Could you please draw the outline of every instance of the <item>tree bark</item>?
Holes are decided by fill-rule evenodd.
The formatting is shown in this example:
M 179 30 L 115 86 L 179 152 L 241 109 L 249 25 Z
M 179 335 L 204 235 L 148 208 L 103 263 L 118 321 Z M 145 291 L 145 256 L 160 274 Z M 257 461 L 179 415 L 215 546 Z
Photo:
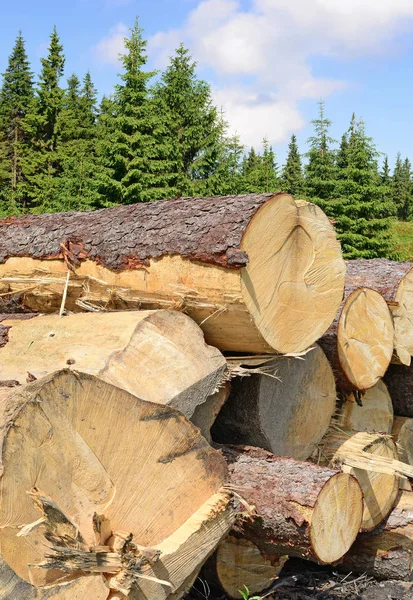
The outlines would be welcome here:
M 201 433 L 209 443 L 212 443 L 211 429 L 218 415 L 229 396 L 230 392 L 230 382 L 225 382 L 216 392 L 208 397 L 205 402 L 197 406 L 190 420 L 196 426 L 200 429 Z
M 362 495 L 360 487 L 354 477 L 340 471 L 303 462 L 299 462 L 289 458 L 277 457 L 263 450 L 250 447 L 221 447 L 229 468 L 231 485 L 254 510 L 252 515 L 239 520 L 236 527 L 242 536 L 255 544 L 264 556 L 271 561 L 282 555 L 298 556 L 311 559 L 321 563 L 331 563 L 337 561 L 350 548 L 360 528 L 362 513 Z
M 332 225 L 319 208 L 312 205 L 297 207 L 290 195 L 280 193 L 208 198 L 186 198 L 116 207 L 99 211 L 15 217 L 0 220 L 0 294 L 21 295 L 26 306 L 41 312 L 55 312 L 60 309 L 68 268 L 70 272 L 65 306 L 70 312 L 94 308 L 175 308 L 183 310 L 202 326 L 208 343 L 224 350 L 279 353 L 303 351 L 322 335 L 334 317 L 342 297 L 345 267 Z
M 143 401 L 90 375 L 66 370 L 55 373 L 10 393 L 1 404 L 1 460 L 0 541 L 2 558 L 8 568 L 1 571 L 7 580 L 0 582 L 0 588 L 30 584 L 26 598 L 81 598 L 80 593 L 96 594 L 82 597 L 107 599 L 112 590 L 119 598 L 163 600 L 176 593 L 197 571 L 232 526 L 235 517 L 229 494 L 221 487 L 227 482 L 227 467 L 219 452 L 212 449 L 193 425 L 176 409 Z M 73 589 L 68 596 L 63 583 L 72 581 Z M 103 596 L 102 581 L 107 592 Z
M 92 374 L 145 400 L 173 406 L 179 409 L 189 420 L 194 414 L 195 410 L 217 391 L 226 373 L 226 362 L 219 350 L 205 344 L 202 330 L 187 316 L 177 311 L 128 311 L 112 313 L 88 313 L 76 314 L 60 318 L 56 315 L 37 316 L 28 320 L 26 315 L 0 317 L 0 359 L 3 384 L 14 381 L 24 385 L 28 376 L 39 379 L 45 375 L 70 366 L 77 370 Z M 202 411 L 214 417 L 214 406 L 208 404 Z
M 280 357 L 265 365 L 265 374 L 253 374 L 249 376 L 237 377 L 232 380 L 232 389 L 229 399 L 223 407 L 212 428 L 212 436 L 215 441 L 222 443 L 246 444 L 263 448 L 278 456 L 289 456 L 298 460 L 306 460 L 312 453 L 326 432 L 336 408 L 336 392 L 333 372 L 322 350 L 317 346 L 301 359 Z
M 250 596 L 262 593 L 275 582 L 289 556 L 282 556 L 269 560 L 263 556 L 257 546 L 250 541 L 239 536 L 235 531 L 228 536 L 220 543 L 216 551 L 203 568 L 203 573 L 209 585 L 214 587 L 220 595 L 225 594 L 224 596 L 238 600 L 242 598 L 240 591 L 244 591 L 247 586 Z
M 367 573 L 377 578 L 382 579 L 410 580 L 413 567 L 413 492 L 401 492 L 396 505 L 385 522 L 372 531 L 360 535 L 351 549 L 343 558 L 343 564 L 346 568 L 356 572 Z
M 375 290 L 383 296 L 387 303 L 392 314 L 395 332 L 394 345 L 395 355 L 402 364 L 409 365 L 413 354 L 413 321 L 411 317 L 413 310 L 413 263 L 406 262 L 402 263 L 383 259 L 374 259 L 372 260 L 356 260 L 346 261 L 347 273 L 347 278 L 351 280 L 354 285 L 365 286 Z
M 347 276 L 346 282 L 345 297 L 334 321 L 326 333 L 318 342 L 326 354 L 333 368 L 336 378 L 338 388 L 345 396 L 354 391 L 364 391 L 374 386 L 385 373 L 390 363 L 393 351 L 394 337 L 394 328 L 391 314 L 382 296 L 375 291 L 366 287 L 355 287 L 353 280 Z
M 333 426 L 320 445 L 320 451 L 317 460 L 334 467 L 340 467 L 344 472 L 352 474 L 358 481 L 363 491 L 364 501 L 363 517 L 361 527 L 362 531 L 370 531 L 386 518 L 392 509 L 396 501 L 400 483 L 400 476 L 413 473 L 412 468 L 399 462 L 396 447 L 390 436 L 370 433 L 345 431 Z
M 353 394 L 346 396 L 340 409 L 337 422 L 341 428 L 349 430 L 358 431 L 386 433 L 390 434 L 392 432 L 393 420 L 393 409 L 392 400 L 386 386 L 382 380 L 379 380 L 377 384 L 365 392 L 360 400 L 357 400 Z
M 413 365 L 409 366 L 392 364 L 389 368 L 384 377 L 384 380 L 391 396 L 395 415 L 405 417 L 413 418 Z

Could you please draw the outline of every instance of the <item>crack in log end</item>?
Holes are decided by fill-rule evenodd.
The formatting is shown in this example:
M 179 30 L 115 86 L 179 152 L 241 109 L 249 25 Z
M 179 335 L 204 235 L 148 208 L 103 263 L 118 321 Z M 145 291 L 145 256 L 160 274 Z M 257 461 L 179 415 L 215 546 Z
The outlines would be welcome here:
M 197 437 L 186 440 L 187 444 L 182 450 L 171 453 L 164 456 L 159 457 L 157 461 L 158 463 L 167 464 L 174 461 L 176 459 L 186 455 L 192 452 L 195 452 L 205 446 L 206 442 L 197 429 Z M 202 453 L 199 453 L 195 456 L 202 458 Z M 222 462 L 220 458 L 218 462 Z
M 153 410 L 154 403 L 150 403 L 151 405 L 151 412 L 143 417 L 140 417 L 140 421 L 144 422 L 157 421 L 165 421 L 169 419 L 174 419 L 178 421 L 184 418 L 182 414 L 172 407 L 165 405 L 157 405 L 159 410 Z
M 0 380 L 0 387 L 4 387 L 8 388 L 17 387 L 22 385 L 19 381 L 15 380 Z

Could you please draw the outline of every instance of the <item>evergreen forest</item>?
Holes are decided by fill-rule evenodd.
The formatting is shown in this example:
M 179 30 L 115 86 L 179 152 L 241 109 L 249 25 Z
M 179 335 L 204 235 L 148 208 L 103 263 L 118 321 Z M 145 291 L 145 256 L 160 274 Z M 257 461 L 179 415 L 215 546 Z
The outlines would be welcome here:
M 387 157 L 379 153 L 372 139 L 367 135 L 363 121 L 354 115 L 338 144 L 329 135 L 331 123 L 325 114 L 324 102 L 319 102 L 317 117 L 312 121 L 313 133 L 306 148 L 299 149 L 295 135 L 291 136 L 285 165 L 279 165 L 274 151 L 266 138 L 260 148 L 245 149 L 238 138 L 230 135 L 225 117 L 213 101 L 210 85 L 197 76 L 196 64 L 183 44 L 178 47 L 163 74 L 148 70 L 145 38 L 137 19 L 126 40 L 118 82 L 112 95 L 100 99 L 90 74 L 72 74 L 64 80 L 65 54 L 56 28 L 51 33 L 47 56 L 41 59 L 41 67 L 36 81 L 21 32 L 17 37 L 2 78 L 0 93 L 0 216 L 61 211 L 86 210 L 180 196 L 201 196 L 236 194 L 282 190 L 319 205 L 334 221 L 346 258 L 399 257 L 393 229 L 396 222 L 413 220 L 413 189 L 412 166 L 409 159 L 398 155 L 394 169 L 390 170 Z

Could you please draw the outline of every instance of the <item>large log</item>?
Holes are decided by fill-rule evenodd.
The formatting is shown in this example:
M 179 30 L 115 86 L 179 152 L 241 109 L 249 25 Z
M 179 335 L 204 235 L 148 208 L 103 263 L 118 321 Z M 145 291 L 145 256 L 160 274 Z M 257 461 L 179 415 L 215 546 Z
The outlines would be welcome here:
M 212 428 L 212 436 L 215 441 L 222 443 L 246 444 L 263 448 L 278 456 L 289 456 L 298 460 L 305 460 L 310 456 L 328 428 L 336 406 L 336 394 L 334 376 L 327 359 L 321 349 L 317 346 L 303 357 L 299 358 L 276 357 L 270 368 L 269 362 L 265 365 L 266 373 L 233 378 L 230 397 L 223 407 Z
M 394 419 L 392 433 L 393 438 L 397 445 L 397 448 L 400 460 L 410 465 L 413 465 L 413 419 L 404 417 L 395 417 Z
M 338 414 L 337 421 L 340 427 L 347 430 L 385 433 L 392 434 L 393 418 L 393 407 L 391 398 L 386 386 L 381 379 L 377 384 L 365 392 L 361 399 L 356 399 L 354 394 L 350 394 L 346 396 L 341 407 Z
M 347 277 L 351 279 L 354 285 L 365 286 L 375 290 L 383 296 L 387 303 L 392 314 L 395 332 L 394 345 L 395 353 L 398 359 L 402 364 L 409 365 L 413 354 L 413 321 L 411 316 L 413 312 L 413 263 L 406 262 L 402 263 L 383 259 L 375 259 L 371 260 L 352 260 L 346 261 L 347 271 Z
M 364 503 L 363 517 L 361 527 L 362 531 L 370 531 L 386 518 L 392 509 L 396 501 L 400 484 L 400 476 L 413 474 L 413 470 L 399 462 L 396 447 L 390 436 L 361 432 L 349 432 L 336 428 L 332 428 L 320 445 L 321 453 L 317 458 L 332 466 L 341 468 L 344 472 L 352 474 L 358 481 L 363 491 Z
M 359 484 L 353 476 L 336 470 L 284 457 L 277 457 L 263 450 L 250 447 L 221 447 L 229 467 L 231 485 L 254 510 L 253 514 L 237 521 L 237 528 L 244 538 L 254 543 L 270 561 L 284 555 L 298 556 L 311 559 L 321 563 L 331 563 L 340 559 L 354 541 L 360 528 L 362 515 L 362 494 Z
M 218 390 L 226 371 L 226 362 L 219 350 L 205 344 L 202 330 L 187 316 L 177 311 L 128 311 L 109 313 L 85 313 L 72 315 L 61 318 L 57 315 L 38 316 L 27 320 L 12 315 L 0 317 L 0 331 L 3 335 L 0 347 L 1 381 L 25 384 L 28 371 L 32 378 L 38 378 L 71 365 L 74 369 L 94 375 L 145 400 L 175 406 L 188 418 L 192 417 L 195 410 Z M 209 405 L 203 409 L 214 417 L 214 407 Z
M 384 377 L 384 380 L 391 396 L 395 415 L 405 417 L 413 418 L 413 365 L 407 366 L 405 365 L 391 364 Z
M 0 543 L 2 558 L 8 568 L 0 571 L 6 580 L 0 582 L 0 589 L 29 585 L 21 600 L 38 597 L 42 599 L 107 598 L 111 589 L 117 598 L 128 598 L 132 600 L 178 598 L 199 568 L 233 524 L 234 514 L 229 495 L 222 489 L 227 480 L 226 464 L 220 453 L 212 449 L 192 424 L 178 411 L 170 407 L 143 401 L 90 375 L 66 370 L 59 372 L 27 385 L 24 389 L 11 390 L 1 405 L 1 458 Z M 69 594 L 66 584 L 73 586 Z
M 270 587 L 278 576 L 289 556 L 281 556 L 270 560 L 262 555 L 258 547 L 252 542 L 232 532 L 219 545 L 216 551 L 203 568 L 203 573 L 209 584 L 217 588 L 218 592 L 223 593 L 227 597 L 239 600 L 243 597 L 241 592 L 245 592 L 245 586 L 248 590 L 250 596 L 254 596 Z
M 413 566 L 413 492 L 400 492 L 398 500 L 389 517 L 381 524 L 371 532 L 361 534 L 350 550 L 343 558 L 343 565 L 348 569 L 355 572 L 367 573 L 377 578 L 382 579 L 411 580 Z
M 80 311 L 94 306 L 110 308 L 178 308 L 185 311 L 203 328 L 208 343 L 221 349 L 251 352 L 297 352 L 309 347 L 328 328 L 342 299 L 345 267 L 333 227 L 320 209 L 312 205 L 297 207 L 290 195 L 280 193 L 208 198 L 184 198 L 118 207 L 96 211 L 34 216 L 9 217 L 0 221 L 0 294 L 20 294 L 29 308 L 43 312 L 57 311 L 60 307 L 69 268 L 70 274 L 65 305 L 70 311 Z
M 347 274 L 346 281 L 345 296 L 337 315 L 335 319 L 324 336 L 318 341 L 326 354 L 335 372 L 338 389 L 345 395 L 355 390 L 366 390 L 374 386 L 385 373 L 390 363 L 393 352 L 394 336 L 394 328 L 391 314 L 385 301 L 379 293 L 367 287 L 359 287 Z

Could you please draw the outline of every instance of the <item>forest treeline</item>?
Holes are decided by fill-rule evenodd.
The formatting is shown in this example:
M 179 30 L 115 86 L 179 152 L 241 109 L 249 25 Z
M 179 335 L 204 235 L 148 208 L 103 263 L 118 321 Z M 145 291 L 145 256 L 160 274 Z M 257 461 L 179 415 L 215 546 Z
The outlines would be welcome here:
M 364 124 L 354 116 L 338 147 L 329 134 L 331 123 L 325 115 L 323 102 L 319 103 L 318 117 L 312 122 L 314 130 L 305 153 L 301 154 L 294 134 L 291 139 L 285 164 L 279 167 L 274 151 L 265 138 L 259 150 L 251 149 L 246 152 L 239 139 L 229 135 L 225 117 L 213 102 L 210 85 L 197 77 L 196 64 L 183 44 L 178 47 L 164 72 L 160 74 L 147 69 L 146 41 L 137 20 L 125 42 L 125 50 L 121 60 L 122 70 L 112 95 L 97 101 L 98 95 L 89 72 L 81 79 L 74 73 L 62 84 L 65 61 L 64 50 L 55 28 L 51 35 L 47 56 L 41 59 L 41 69 L 36 84 L 22 34 L 18 35 L 2 80 L 0 92 L 0 216 L 60 211 L 85 210 L 179 196 L 230 194 L 282 190 L 320 205 L 335 223 L 346 256 L 367 258 L 382 256 L 396 258 L 390 226 L 395 219 L 406 220 L 413 218 L 413 190 L 411 162 L 398 156 L 392 174 L 386 157 L 382 160 L 371 138 L 366 135 Z

